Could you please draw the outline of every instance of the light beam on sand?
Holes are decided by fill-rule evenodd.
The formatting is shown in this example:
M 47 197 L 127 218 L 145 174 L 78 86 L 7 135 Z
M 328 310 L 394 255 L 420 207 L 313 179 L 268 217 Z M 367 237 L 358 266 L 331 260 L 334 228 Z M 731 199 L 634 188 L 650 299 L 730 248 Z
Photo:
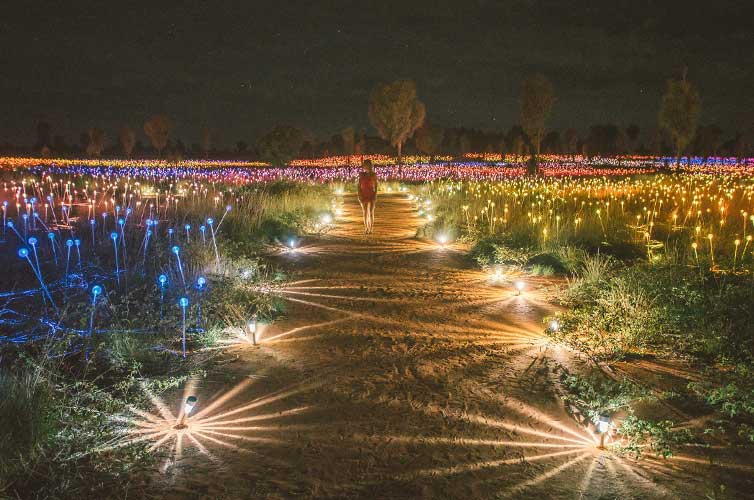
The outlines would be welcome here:
M 96 451 L 103 451 L 149 441 L 148 451 L 153 452 L 159 449 L 168 450 L 168 456 L 161 470 L 165 471 L 182 458 L 186 446 L 194 448 L 212 461 L 220 461 L 212 452 L 212 448 L 225 448 L 245 452 L 253 451 L 243 447 L 242 443 L 277 445 L 285 443 L 289 433 L 307 428 L 306 425 L 289 424 L 283 421 L 311 409 L 305 406 L 255 413 L 259 410 L 315 387 L 314 384 L 286 388 L 254 399 L 248 402 L 231 406 L 232 402 L 237 401 L 254 381 L 245 379 L 231 389 L 210 399 L 205 406 L 192 415 L 184 416 L 184 405 L 187 395 L 196 392 L 196 383 L 192 379 L 185 387 L 178 412 L 173 412 L 164 401 L 144 388 L 156 411 L 152 413 L 135 408 L 130 409 L 133 417 L 119 416 L 114 419 L 128 424 L 121 438 L 112 443 L 107 443 Z M 264 422 L 269 425 L 245 425 L 253 422 Z
M 398 477 L 405 479 L 409 479 L 418 476 L 450 475 L 463 473 L 488 468 L 495 468 L 508 465 L 512 465 L 549 459 L 575 454 L 582 450 L 569 449 L 569 450 L 529 456 L 520 456 L 497 460 L 492 460 L 439 468 L 425 469 L 404 474 Z M 587 456 L 587 454 L 583 454 L 582 457 Z
M 499 440 L 495 440 L 455 437 L 423 437 L 399 435 L 389 435 L 387 436 L 380 436 L 381 439 L 398 442 L 416 444 L 435 444 L 452 445 L 475 446 L 506 447 L 545 448 L 574 449 L 583 450 L 586 446 L 582 444 L 550 443 L 542 442 Z
M 580 462 L 593 455 L 590 453 L 583 453 L 583 454 L 572 459 L 554 468 L 542 473 L 527 481 L 516 485 L 506 492 L 506 496 L 516 495 L 520 492 L 535 485 L 564 472 L 566 470 L 574 466 Z
M 405 299 L 374 297 L 362 297 L 342 295 L 337 295 L 317 293 L 286 289 L 281 289 L 280 293 L 284 295 L 289 294 L 293 295 L 308 296 L 322 298 L 328 298 L 351 301 L 383 302 L 405 302 Z
M 288 330 L 272 336 L 268 338 L 260 339 L 260 342 L 271 343 L 293 334 L 299 333 L 303 331 L 325 327 L 334 325 L 351 319 L 350 316 L 342 318 L 306 325 Z

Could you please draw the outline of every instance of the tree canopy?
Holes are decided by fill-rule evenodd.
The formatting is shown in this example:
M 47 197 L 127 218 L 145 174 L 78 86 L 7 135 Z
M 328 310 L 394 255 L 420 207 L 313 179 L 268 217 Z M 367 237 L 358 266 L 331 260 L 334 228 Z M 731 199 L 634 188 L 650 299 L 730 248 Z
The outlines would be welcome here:
M 260 138 L 257 143 L 257 148 L 261 159 L 274 165 L 283 166 L 288 164 L 300 151 L 304 141 L 304 133 L 299 129 L 289 126 L 279 125 Z
M 128 126 L 123 126 L 120 132 L 120 142 L 124 152 L 127 157 L 130 158 L 134 148 L 136 140 L 135 132 L 132 128 Z
M 522 126 L 532 145 L 534 155 L 539 155 L 542 140 L 545 135 L 545 126 L 553 105 L 556 100 L 552 84 L 542 75 L 538 74 L 525 80 L 523 84 L 521 98 L 521 120 Z
M 675 148 L 675 156 L 678 158 L 694 137 L 697 129 L 701 107 L 701 100 L 698 92 L 683 76 L 682 80 L 668 80 L 666 91 L 662 98 L 659 114 L 659 125 L 670 132 Z
M 421 152 L 432 157 L 437 154 L 443 141 L 445 134 L 444 129 L 430 125 L 427 121 L 417 130 L 415 139 L 417 149 Z
M 164 115 L 155 115 L 145 122 L 144 127 L 144 132 L 149 138 L 154 148 L 161 154 L 167 145 L 169 134 L 172 128 L 172 123 L 168 117 Z
M 93 127 L 88 130 L 89 141 L 86 150 L 87 155 L 91 157 L 100 157 L 105 145 L 106 140 L 106 136 L 103 130 L 99 128 Z
M 390 83 L 377 85 L 371 93 L 369 103 L 369 117 L 370 121 L 377 131 L 381 138 L 389 142 L 392 146 L 397 148 L 399 164 L 401 160 L 402 146 L 423 123 L 426 111 L 425 106 L 418 98 L 415 83 L 410 80 L 400 80 Z

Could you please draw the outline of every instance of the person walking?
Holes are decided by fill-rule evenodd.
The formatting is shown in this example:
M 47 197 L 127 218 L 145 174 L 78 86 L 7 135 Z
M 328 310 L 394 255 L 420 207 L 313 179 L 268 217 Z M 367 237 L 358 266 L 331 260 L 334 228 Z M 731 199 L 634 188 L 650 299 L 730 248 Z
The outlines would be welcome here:
M 362 171 L 359 176 L 358 181 L 358 197 L 362 210 L 363 220 L 365 228 L 365 234 L 371 234 L 374 221 L 374 210 L 376 201 L 377 185 L 377 179 L 373 170 L 373 166 L 371 160 L 365 160 L 362 164 Z

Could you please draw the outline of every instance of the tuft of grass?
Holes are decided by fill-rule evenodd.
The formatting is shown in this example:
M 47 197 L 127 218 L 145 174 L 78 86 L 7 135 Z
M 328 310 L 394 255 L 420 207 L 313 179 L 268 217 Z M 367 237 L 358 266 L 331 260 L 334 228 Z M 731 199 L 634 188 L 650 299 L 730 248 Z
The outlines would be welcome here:
M 21 369 L 12 371 L 6 370 L 0 371 L 0 436 L 0 471 L 7 470 L 14 458 L 31 459 L 37 452 L 39 447 L 49 436 L 53 428 L 49 420 L 50 408 L 54 404 L 52 386 L 38 369 Z

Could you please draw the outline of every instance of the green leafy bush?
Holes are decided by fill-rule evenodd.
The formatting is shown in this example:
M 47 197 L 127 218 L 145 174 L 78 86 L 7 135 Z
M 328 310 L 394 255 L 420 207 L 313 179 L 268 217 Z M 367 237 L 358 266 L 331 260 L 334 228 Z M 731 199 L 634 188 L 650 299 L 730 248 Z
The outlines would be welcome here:
M 587 378 L 565 373 L 561 377 L 562 384 L 567 392 L 563 399 L 574 404 L 597 425 L 600 415 L 612 416 L 618 412 L 625 414 L 616 425 L 616 432 L 623 440 L 612 446 L 619 451 L 633 453 L 637 458 L 647 450 L 665 457 L 672 455 L 675 448 L 692 440 L 690 431 L 673 429 L 674 423 L 668 420 L 652 421 L 639 418 L 634 415 L 633 405 L 642 401 L 652 401 L 657 398 L 646 389 L 626 379 L 616 381 L 597 374 Z
M 561 329 L 547 332 L 554 338 L 583 350 L 600 359 L 617 359 L 631 353 L 658 352 L 673 352 L 712 361 L 754 359 L 754 311 L 749 305 L 753 297 L 749 280 L 742 276 L 730 275 L 722 279 L 710 274 L 701 274 L 696 269 L 664 262 L 658 264 L 642 263 L 615 270 L 610 263 L 587 260 L 578 277 L 570 283 L 569 289 L 563 294 L 563 303 L 572 308 L 560 317 Z
M 728 369 L 719 369 L 706 373 L 702 381 L 689 383 L 689 389 L 722 415 L 724 419 L 724 424 L 734 429 L 737 434 L 749 443 L 754 444 L 754 368 L 748 363 L 740 363 Z

